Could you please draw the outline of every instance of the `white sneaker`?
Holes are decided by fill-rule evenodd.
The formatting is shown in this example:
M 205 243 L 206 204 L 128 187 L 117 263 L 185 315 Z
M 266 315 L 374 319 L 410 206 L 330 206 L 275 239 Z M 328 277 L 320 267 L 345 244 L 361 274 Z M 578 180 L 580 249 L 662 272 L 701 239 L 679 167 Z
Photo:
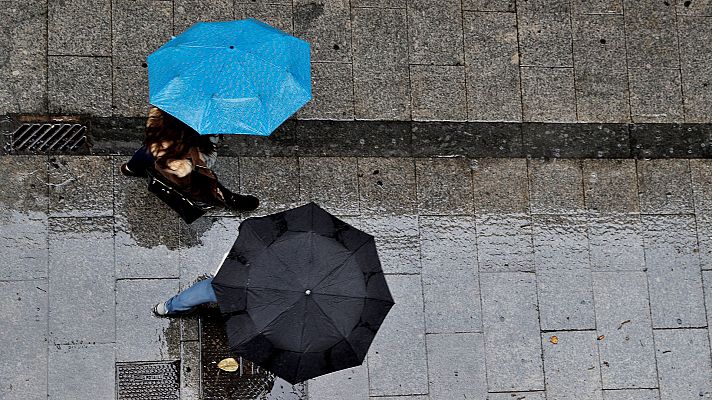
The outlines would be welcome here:
M 155 305 L 152 310 L 155 315 L 161 317 L 167 316 L 168 315 L 168 311 L 166 307 L 164 302 L 162 302 Z

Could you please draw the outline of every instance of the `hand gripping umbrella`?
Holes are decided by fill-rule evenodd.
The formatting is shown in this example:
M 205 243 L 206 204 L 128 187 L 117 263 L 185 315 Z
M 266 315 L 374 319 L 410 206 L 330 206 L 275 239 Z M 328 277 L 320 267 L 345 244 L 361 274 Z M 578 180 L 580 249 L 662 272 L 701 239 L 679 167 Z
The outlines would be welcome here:
M 237 134 L 268 135 L 290 116 L 311 99 L 310 60 L 310 49 L 308 43 L 254 19 L 225 22 L 198 22 L 148 56 L 149 99 L 152 104 L 179 119 L 201 134 Z
M 224 319 L 231 350 L 274 373 L 292 384 L 314 377 L 361 364 L 382 322 L 394 304 L 379 262 L 373 237 L 343 222 L 314 204 L 314 202 L 291 210 L 258 218 L 249 218 L 240 225 L 238 237 L 212 284 Z

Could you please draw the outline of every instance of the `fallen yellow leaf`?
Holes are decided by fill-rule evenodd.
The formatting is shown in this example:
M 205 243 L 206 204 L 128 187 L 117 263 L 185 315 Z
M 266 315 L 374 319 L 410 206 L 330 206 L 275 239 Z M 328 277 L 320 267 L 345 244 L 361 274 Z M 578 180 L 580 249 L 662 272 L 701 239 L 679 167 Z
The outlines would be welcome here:
M 597 340 L 601 341 L 602 340 L 606 337 L 603 335 L 599 335 L 601 336 L 598 336 Z
M 218 368 L 219 368 L 225 371 L 232 372 L 236 372 L 239 367 L 238 363 L 237 362 L 234 358 L 228 358 L 221 360 L 218 364 Z
M 556 336 L 551 336 L 550 338 L 550 342 L 553 344 L 557 344 L 558 342 L 558 337 Z

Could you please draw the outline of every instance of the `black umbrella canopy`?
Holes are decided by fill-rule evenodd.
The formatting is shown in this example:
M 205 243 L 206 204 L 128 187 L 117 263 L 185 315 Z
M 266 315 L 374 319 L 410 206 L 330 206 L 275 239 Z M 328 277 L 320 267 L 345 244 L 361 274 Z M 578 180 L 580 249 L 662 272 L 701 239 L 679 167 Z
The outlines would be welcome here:
M 374 238 L 340 220 L 313 203 L 269 216 L 247 219 L 240 225 L 238 237 L 212 284 L 225 322 L 231 349 L 291 383 L 296 383 L 321 375 L 361 364 L 376 333 L 394 303 L 384 277 L 377 253 Z

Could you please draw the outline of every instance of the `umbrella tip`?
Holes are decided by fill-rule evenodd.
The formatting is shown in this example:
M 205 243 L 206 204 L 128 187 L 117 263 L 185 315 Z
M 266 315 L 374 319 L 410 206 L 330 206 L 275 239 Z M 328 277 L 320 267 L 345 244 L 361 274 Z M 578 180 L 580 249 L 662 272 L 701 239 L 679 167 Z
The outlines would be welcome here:
M 306 290 L 305 293 L 306 295 L 310 295 L 311 294 L 311 290 Z

